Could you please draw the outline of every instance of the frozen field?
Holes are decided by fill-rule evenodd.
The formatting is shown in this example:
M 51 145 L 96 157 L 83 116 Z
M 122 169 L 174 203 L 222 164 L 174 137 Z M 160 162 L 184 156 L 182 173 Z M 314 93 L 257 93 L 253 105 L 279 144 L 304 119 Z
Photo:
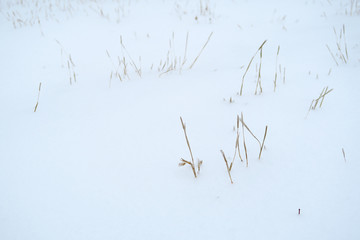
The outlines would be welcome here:
M 360 1 L 354 0 L 191 1 L 91 0 L 0 0 L 0 240 L 33 240 L 188 239 L 269 239 L 280 240 L 360 239 L 360 25 Z M 182 117 L 193 156 L 192 160 L 181 122 Z M 198 173 L 198 160 L 203 162 Z M 228 169 L 220 149 L 228 161 Z

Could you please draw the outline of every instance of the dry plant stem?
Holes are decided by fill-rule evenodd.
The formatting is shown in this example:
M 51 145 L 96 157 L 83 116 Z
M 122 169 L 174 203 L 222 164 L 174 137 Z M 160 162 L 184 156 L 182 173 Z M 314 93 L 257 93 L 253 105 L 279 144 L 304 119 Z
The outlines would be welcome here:
M 264 143 L 266 138 L 268 126 L 266 126 L 263 140 L 261 146 L 259 154 L 259 160 L 260 160 L 262 152 L 264 145 Z
M 260 61 L 259 65 L 258 78 L 255 91 L 255 95 L 257 95 L 257 90 L 259 86 L 260 91 L 260 95 L 262 93 L 261 78 L 261 73 L 262 57 L 262 47 L 260 50 Z
M 184 133 L 188 148 L 189 148 L 190 153 L 192 161 L 190 165 L 191 165 L 195 179 L 197 176 L 195 168 L 194 160 L 192 152 L 189 141 L 187 135 L 186 130 L 186 126 L 183 121 L 182 117 L 180 117 L 181 122 Z
M 200 172 L 200 169 L 202 165 L 203 161 L 198 159 L 197 168 L 197 176 Z
M 122 47 L 128 56 L 131 62 L 131 64 L 134 68 L 136 73 L 141 77 L 141 69 L 138 68 L 135 63 L 131 57 L 129 53 L 125 47 L 122 40 L 122 36 L 120 36 L 120 43 Z
M 117 65 L 115 64 L 108 51 L 106 49 L 107 56 L 109 57 L 110 61 L 113 66 L 113 71 L 111 73 L 110 77 L 109 86 L 111 86 L 111 82 L 112 78 L 113 75 L 119 79 L 120 81 L 124 81 L 123 80 L 120 73 L 120 69 L 122 64 L 123 64 L 123 77 L 128 77 L 128 79 L 130 79 L 128 75 L 127 74 L 127 66 L 126 61 L 124 56 L 121 60 L 119 56 L 117 57 L 118 63 Z
M 244 124 L 243 117 L 243 113 L 241 113 L 242 130 L 243 138 L 243 143 L 245 152 L 246 162 L 246 167 L 248 167 L 248 158 L 246 145 L 245 138 Z
M 337 37 L 335 27 L 334 28 L 334 32 L 337 40 L 336 45 L 337 46 L 339 55 L 341 60 L 343 60 L 346 65 L 347 61 L 342 51 L 340 43 L 342 38 L 343 30 L 343 28 L 341 28 L 339 34 L 339 38 Z
M 245 127 L 251 135 L 255 138 L 261 148 L 261 142 L 259 140 L 252 132 L 246 124 L 243 119 L 243 117 L 239 120 L 241 121 L 243 126 L 245 126 Z
M 319 103 L 319 109 L 320 107 L 321 109 L 325 96 L 330 93 L 330 92 L 334 90 L 332 89 L 328 90 L 328 87 L 325 88 L 324 87 L 320 95 L 317 99 L 313 99 L 309 108 L 308 113 L 309 115 L 310 109 L 315 110 Z M 320 105 L 319 102 L 319 100 L 320 101 Z
M 41 81 L 39 84 L 39 89 L 37 98 L 37 102 L 34 109 L 34 112 L 36 112 L 38 106 L 40 94 L 41 88 Z
M 321 98 L 321 102 L 319 107 L 321 108 L 322 106 L 322 104 L 326 95 L 332 91 L 333 89 L 328 90 L 328 87 L 326 87 L 325 90 L 323 90 L 322 94 L 321 94 L 317 100 L 316 99 L 317 103 Z
M 343 33 L 344 37 L 345 51 L 346 57 L 348 61 L 348 55 L 347 46 L 345 34 L 345 26 L 343 23 Z
M 314 101 L 313 99 L 308 110 L 308 112 L 306 116 L 307 117 L 312 108 Z
M 285 84 L 286 70 L 285 66 L 284 68 L 283 79 L 283 84 Z
M 236 154 L 239 148 L 239 132 L 237 132 L 236 142 L 235 144 L 235 148 L 234 155 L 232 161 L 230 165 L 230 170 L 231 170 L 236 157 Z M 239 155 L 240 157 L 240 154 Z M 241 160 L 242 162 L 242 159 Z
M 240 137 L 239 129 L 240 123 L 240 118 L 238 114 L 237 117 L 237 135 L 236 139 L 235 148 L 233 159 L 230 165 L 230 172 L 231 170 L 236 157 L 236 153 L 238 152 L 239 157 L 241 161 L 243 161 L 240 151 L 239 137 Z
M 326 92 L 327 91 L 327 87 L 323 89 L 319 97 L 317 97 L 319 98 L 315 100 L 315 101 L 314 110 L 318 104 L 319 101 L 322 97 L 325 91 Z
M 276 59 L 275 73 L 274 84 L 274 93 L 276 89 L 277 77 L 277 71 L 278 59 L 280 48 L 280 46 L 278 46 L 277 54 Z
M 233 179 L 232 181 L 231 172 L 230 174 L 231 170 L 228 164 L 228 162 L 224 153 L 223 150 L 220 150 L 221 153 L 223 157 L 226 164 L 227 170 L 231 183 L 232 185 L 233 183 Z
M 240 96 L 242 96 L 242 94 L 244 82 L 245 77 L 250 67 L 253 60 L 257 54 L 267 41 L 266 39 L 260 46 L 251 59 L 248 65 L 242 78 L 242 82 L 240 90 Z
M 334 55 L 327 44 L 326 45 L 326 46 L 328 50 L 331 55 L 337 66 L 339 66 L 338 62 L 336 60 Z
M 200 56 L 210 40 L 213 34 L 213 33 L 212 31 L 208 38 L 206 42 L 203 46 L 201 50 L 197 56 L 194 60 L 192 64 L 190 65 L 189 69 L 193 69 L 192 68 Z
M 183 67 L 187 60 L 186 55 L 187 55 L 187 51 L 188 41 L 189 32 L 187 32 L 186 40 L 184 54 L 183 60 L 181 64 L 181 69 Z

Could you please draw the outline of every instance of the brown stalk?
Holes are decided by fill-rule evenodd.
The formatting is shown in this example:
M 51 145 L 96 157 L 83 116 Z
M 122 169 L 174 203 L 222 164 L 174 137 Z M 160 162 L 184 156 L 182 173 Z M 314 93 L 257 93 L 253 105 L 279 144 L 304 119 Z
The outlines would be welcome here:
M 243 113 L 241 113 L 242 130 L 243 137 L 243 141 L 245 153 L 246 159 L 246 167 L 248 167 L 248 158 L 246 145 L 245 141 L 245 137 L 244 124 L 243 117 Z
M 200 56 L 210 40 L 213 34 L 213 33 L 212 31 L 208 38 L 206 42 L 203 46 L 201 50 L 193 62 L 190 66 L 189 69 L 192 69 L 193 66 L 196 62 Z
M 252 57 L 248 65 L 244 74 L 242 78 L 242 82 L 240 90 L 240 96 L 242 96 L 242 93 L 244 82 L 245 77 L 250 67 L 253 60 L 257 54 L 267 41 L 266 39 L 260 46 Z
M 136 73 L 141 77 L 141 69 L 139 69 L 131 57 L 129 53 L 125 47 L 122 40 L 122 36 L 120 36 L 120 43 L 122 47 L 128 56 L 131 62 L 131 64 L 134 68 Z
M 235 148 L 233 159 L 230 165 L 230 172 L 231 170 L 236 157 L 236 153 L 238 152 L 239 157 L 242 162 L 243 160 L 240 153 L 239 140 L 239 135 L 240 137 L 239 131 L 240 119 L 238 114 L 237 117 L 237 135 L 236 139 Z
M 231 183 L 232 185 L 233 183 L 233 182 L 230 171 L 231 171 L 230 166 L 229 168 L 228 162 L 224 153 L 223 150 L 220 150 L 221 153 L 223 157 L 226 164 L 227 170 Z
M 38 93 L 37 102 L 34 109 L 34 112 L 36 112 L 38 106 L 40 94 L 41 88 L 41 81 L 39 84 L 39 89 Z
M 326 46 L 328 50 L 331 55 L 337 66 L 339 66 L 339 65 L 334 56 L 328 45 L 326 43 Z
M 280 49 L 280 45 L 278 45 L 278 47 L 276 59 L 275 73 L 274 86 L 274 93 L 276 89 L 277 76 L 277 72 L 278 58 Z
M 266 126 L 263 140 L 261 146 L 259 154 L 259 159 L 260 161 L 262 151 L 264 146 L 264 144 L 267 133 L 268 126 Z
M 243 128 L 245 125 L 245 127 L 248 131 L 256 140 L 259 144 L 260 148 L 261 146 L 261 142 L 259 140 L 252 132 L 246 124 L 243 119 L 243 115 L 242 118 L 239 120 L 242 122 Z
M 188 41 L 189 32 L 187 32 L 186 40 L 184 54 L 183 60 L 181 64 L 181 66 L 182 68 L 187 60 L 186 55 L 187 55 L 187 51 Z
M 186 126 L 183 121 L 182 117 L 180 117 L 181 122 L 184 133 L 188 148 L 189 148 L 189 150 L 191 157 L 192 162 L 187 162 L 190 164 L 193 171 L 194 177 L 197 178 L 197 176 L 195 168 L 194 160 L 192 152 L 189 141 L 187 135 L 186 130 Z M 185 161 L 184 159 L 183 162 Z
M 262 57 L 262 49 L 261 47 L 260 54 L 260 61 L 259 65 L 258 78 L 255 91 L 255 95 L 257 95 L 257 90 L 259 85 L 260 93 L 260 94 L 262 93 L 261 78 L 261 73 Z
M 348 59 L 348 55 L 347 46 L 345 34 L 345 25 L 343 25 L 343 30 L 344 40 L 345 50 L 347 61 Z

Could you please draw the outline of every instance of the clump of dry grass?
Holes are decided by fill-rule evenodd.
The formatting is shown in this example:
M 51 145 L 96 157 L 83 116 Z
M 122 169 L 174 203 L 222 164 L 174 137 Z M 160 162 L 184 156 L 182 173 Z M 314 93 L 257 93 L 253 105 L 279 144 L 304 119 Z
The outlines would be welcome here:
M 258 142 L 260 150 L 259 149 L 258 159 L 260 160 L 262 152 L 265 147 L 265 141 L 267 134 L 268 126 L 265 127 L 265 131 L 264 136 L 262 142 L 259 141 L 259 140 L 250 129 L 246 123 L 245 124 L 243 113 L 241 113 L 241 117 L 240 118 L 238 114 L 237 116 L 236 127 L 236 134 L 235 149 L 233 158 L 231 162 L 229 163 L 228 159 L 227 159 L 223 150 L 219 150 L 221 152 L 227 168 L 227 170 L 231 183 L 233 183 L 232 177 L 231 174 L 236 157 L 237 156 L 239 156 L 240 161 L 243 162 L 243 158 L 240 151 L 241 147 L 240 142 L 240 124 L 241 122 L 243 144 L 242 145 L 244 150 L 246 163 L 247 168 L 249 164 L 248 153 L 245 137 L 245 129 L 249 132 L 254 139 Z M 235 131 L 235 126 L 234 129 Z
M 36 112 L 38 107 L 40 94 L 41 88 L 41 83 L 42 85 L 41 81 L 39 84 L 38 93 L 37 100 L 34 110 L 34 112 Z
M 338 34 L 334 26 L 333 29 L 335 35 L 336 41 L 336 50 L 335 55 L 331 49 L 327 43 L 326 46 L 332 58 L 335 62 L 338 67 L 339 65 L 337 59 L 346 64 L 348 64 L 347 63 L 349 59 L 347 47 L 345 30 L 345 26 L 344 23 L 342 27 L 339 31 L 339 33 Z
M 224 159 L 227 169 L 230 180 L 233 185 L 233 181 L 231 176 L 231 172 L 234 162 L 236 158 L 237 154 L 237 152 L 240 159 L 242 163 L 243 161 L 240 151 L 240 139 L 239 141 L 240 135 L 239 131 L 240 123 L 240 119 L 238 114 L 237 116 L 236 131 L 236 135 L 235 150 L 233 158 L 229 166 L 229 162 L 227 160 L 227 159 L 223 150 L 220 150 Z
M 61 55 L 62 61 L 64 61 L 63 58 L 65 54 L 66 58 L 67 59 L 65 59 L 68 71 L 70 84 L 71 86 L 74 81 L 75 84 L 77 80 L 75 70 L 75 65 L 73 60 L 71 56 L 72 55 L 68 53 L 63 46 L 59 41 L 55 39 L 55 40 L 60 47 L 61 51 Z
M 184 56 L 182 60 L 180 56 L 176 56 L 175 51 L 175 35 L 173 31 L 172 36 L 169 40 L 169 49 L 167 53 L 166 58 L 165 60 L 160 60 L 160 62 L 158 68 L 158 72 L 160 72 L 159 77 L 172 71 L 179 69 L 180 73 L 184 65 L 187 59 L 186 58 L 187 51 L 188 39 L 189 33 L 187 33 L 185 47 Z
M 34 0 L 22 0 L 18 1 L 6 1 L 0 8 L 1 15 L 3 15 L 6 20 L 11 23 L 15 29 L 25 27 L 32 27 L 38 24 L 43 35 L 40 22 L 45 22 L 49 21 L 60 22 L 60 19 L 63 19 L 76 16 L 76 13 L 85 12 L 88 14 L 94 13 L 96 15 L 109 21 L 113 21 L 119 23 L 122 18 L 125 14 L 125 10 L 124 8 L 126 4 L 130 5 L 130 0 L 127 4 L 126 1 L 112 1 L 113 4 L 116 4 L 115 7 L 106 7 L 97 0 L 87 1 L 72 1 Z M 7 8 L 1 8 L 5 6 Z
M 187 135 L 186 130 L 186 126 L 184 122 L 183 121 L 182 117 L 180 117 L 181 122 L 185 137 L 186 141 L 190 154 L 191 158 L 191 162 L 186 160 L 182 158 L 180 160 L 179 166 L 183 166 L 187 164 L 191 166 L 195 179 L 198 175 L 203 162 L 202 160 L 198 160 L 197 165 L 196 167 L 194 160 L 194 159 L 190 145 Z
M 112 79 L 115 78 L 119 79 L 121 81 L 126 78 L 130 80 L 130 76 L 128 74 L 128 67 L 127 69 L 128 64 L 125 57 L 120 58 L 118 55 L 117 59 L 117 63 L 115 65 L 115 62 L 110 55 L 110 54 L 107 49 L 106 51 L 107 55 L 110 60 L 111 64 L 112 62 L 113 69 L 110 74 L 109 83 L 109 87 L 111 87 Z
M 120 36 L 120 44 L 122 48 L 123 49 L 130 60 L 130 64 L 134 69 L 136 73 L 137 73 L 140 78 L 142 74 L 141 68 L 141 66 L 139 63 L 140 67 L 139 68 L 131 57 L 123 42 L 121 34 Z M 139 57 L 139 61 L 141 64 L 141 57 Z
M 183 57 L 175 55 L 175 35 L 173 32 L 172 37 L 169 41 L 169 49 L 167 52 L 166 58 L 161 60 L 158 66 L 159 77 L 170 72 L 179 70 L 180 74 L 183 69 L 184 68 L 187 61 L 187 52 L 189 36 L 189 33 L 187 33 L 186 37 L 184 53 Z M 188 69 L 192 69 L 195 64 L 198 60 L 204 50 L 209 42 L 213 34 L 213 31 L 209 36 L 207 40 L 201 49 L 199 53 L 190 65 Z
M 236 135 L 235 150 L 233 159 L 230 165 L 230 169 L 231 171 L 234 162 L 237 155 L 236 154 L 238 153 L 239 158 L 242 162 L 244 160 L 243 159 L 241 155 L 240 146 L 240 139 L 239 141 L 240 135 L 239 129 L 240 127 L 240 122 L 241 124 L 243 140 L 243 146 L 245 154 L 246 165 L 248 168 L 248 154 L 245 136 L 245 129 L 246 129 L 259 145 L 259 159 L 260 161 L 261 154 L 265 146 L 266 145 L 264 145 L 267 133 L 268 126 L 265 127 L 265 131 L 262 143 L 260 141 L 250 129 L 246 123 L 245 124 L 243 113 L 241 113 L 241 117 L 240 118 L 238 114 L 237 117 L 237 122 L 236 127 L 237 125 L 236 131 Z
M 360 13 L 360 0 L 350 0 L 349 3 L 349 8 L 346 8 L 345 10 L 345 14 L 348 15 L 352 16 L 353 15 L 359 15 Z
M 247 151 L 245 139 L 245 133 L 244 128 L 246 129 L 257 142 L 259 145 L 259 159 L 260 161 L 261 154 L 265 146 L 266 145 L 264 145 L 267 133 L 268 126 L 265 127 L 265 131 L 262 143 L 254 134 L 247 125 L 244 120 L 243 113 L 241 113 L 241 115 L 240 122 L 242 123 L 243 141 L 246 158 L 246 166 L 248 166 L 248 162 Z
M 139 62 L 137 65 L 131 56 L 130 55 L 123 42 L 122 37 L 121 35 L 120 37 L 120 43 L 122 51 L 122 57 L 118 56 L 114 58 L 112 58 L 108 50 L 106 50 L 106 53 L 112 65 L 113 69 L 110 74 L 109 81 L 109 87 L 111 87 L 112 80 L 113 78 L 118 79 L 122 81 L 127 78 L 129 80 L 130 80 L 129 67 L 128 68 L 129 64 L 133 69 L 136 74 L 140 77 L 142 76 L 141 61 L 141 56 L 139 56 Z M 126 59 L 130 59 L 129 61 Z
M 330 93 L 330 92 L 334 90 L 333 89 L 329 89 L 327 85 L 327 87 L 324 87 L 318 98 L 312 100 L 311 104 L 308 111 L 309 114 L 310 110 L 314 110 L 318 107 L 319 108 L 321 108 L 324 100 L 325 96 Z
M 245 77 L 254 59 L 258 53 L 259 52 L 260 52 L 267 41 L 266 39 L 260 46 L 250 60 L 244 73 L 242 77 L 242 81 L 240 91 L 239 93 L 241 97 L 242 95 L 243 89 Z

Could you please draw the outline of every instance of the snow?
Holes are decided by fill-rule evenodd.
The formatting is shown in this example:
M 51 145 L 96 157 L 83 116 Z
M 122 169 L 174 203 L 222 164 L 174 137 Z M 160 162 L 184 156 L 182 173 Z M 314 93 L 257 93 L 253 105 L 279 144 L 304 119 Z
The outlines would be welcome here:
M 359 106 L 360 42 L 360 1 L 284 1 L 280 0 L 262 1 L 129 1 L 104 0 L 88 1 L 24 0 L 0 2 L 0 239 L 213 239 L 360 239 L 360 204 L 360 168 L 358 143 L 360 112 Z M 250 129 L 261 141 L 268 126 L 265 148 L 259 161 L 259 145 L 249 132 L 244 131 L 250 166 L 236 158 L 231 174 L 235 184 L 231 184 L 220 150 L 224 150 L 228 160 L 232 160 L 236 137 L 236 118 L 242 114 Z M 245 77 L 243 95 L 239 96 L 242 77 L 252 56 L 265 40 L 261 72 L 263 93 L 255 96 L 259 53 L 255 58 Z M 178 167 L 181 158 L 191 161 L 179 116 L 183 118 L 195 161 L 204 160 L 196 180 L 189 165 Z M 337 53 L 335 30 L 338 35 L 345 25 L 348 56 L 346 64 L 337 55 L 338 67 L 326 47 Z M 157 70 L 166 60 L 183 62 L 187 35 L 188 41 L 184 67 L 166 73 Z M 325 97 L 321 108 L 309 111 L 310 104 L 326 86 L 333 90 Z M 277 46 L 281 46 L 277 62 L 282 68 L 274 91 Z M 123 75 L 123 65 L 118 69 L 118 58 L 126 60 L 128 75 Z M 212 33 L 209 41 L 193 67 L 188 69 Z M 243 137 L 240 125 L 240 149 L 244 159 Z M 34 111 L 41 81 L 38 109 Z M 114 74 L 119 70 L 122 82 Z M 141 72 L 137 74 L 132 61 Z

